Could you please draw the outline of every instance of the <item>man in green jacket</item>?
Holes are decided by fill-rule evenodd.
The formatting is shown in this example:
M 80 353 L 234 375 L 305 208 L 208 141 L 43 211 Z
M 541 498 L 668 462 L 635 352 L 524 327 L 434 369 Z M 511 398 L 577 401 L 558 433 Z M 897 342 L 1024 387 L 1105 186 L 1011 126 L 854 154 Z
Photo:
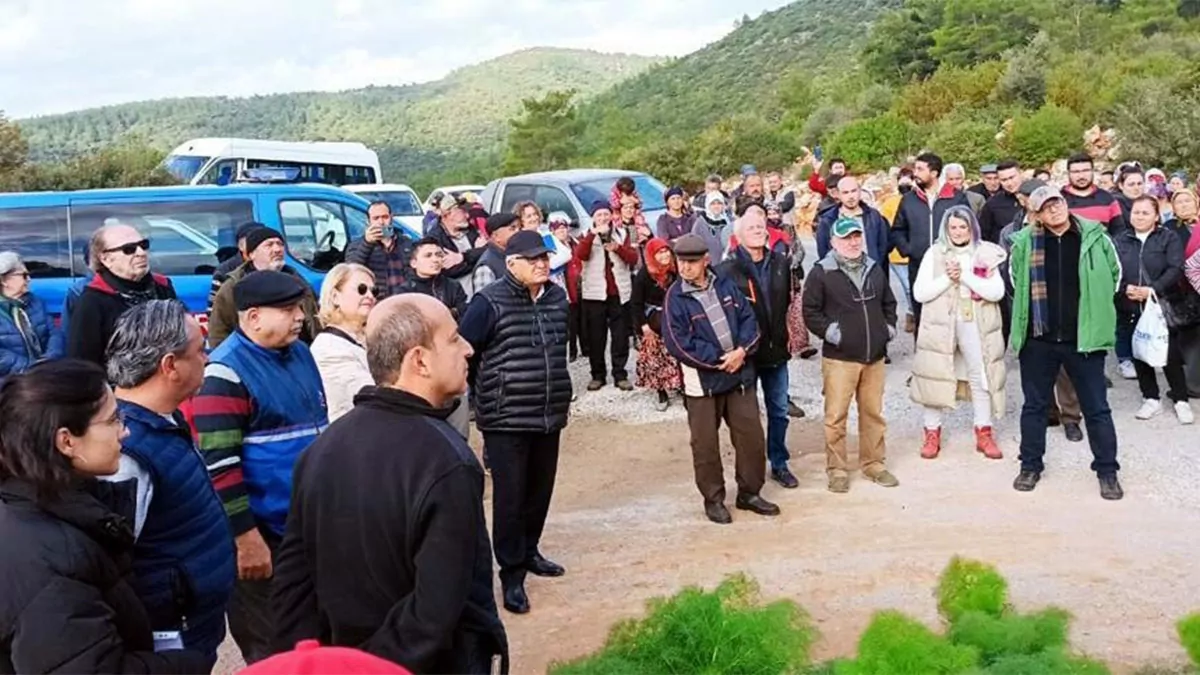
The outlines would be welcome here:
M 1114 299 L 1121 272 L 1116 250 L 1101 224 L 1071 215 L 1062 193 L 1051 185 L 1035 189 L 1029 200 L 1030 209 L 1037 213 L 1037 222 L 1014 235 L 1010 264 L 1014 294 L 1010 345 L 1019 356 L 1024 403 L 1021 415 L 1021 470 L 1013 485 L 1018 492 L 1034 490 L 1044 468 L 1047 411 L 1060 367 L 1065 369 L 1074 384 L 1085 419 L 1094 460 L 1091 468 L 1098 474 L 1101 496 L 1112 501 L 1124 496 L 1118 478 L 1117 441 L 1108 401 L 1104 375 L 1105 354 L 1114 347 L 1116 319 Z

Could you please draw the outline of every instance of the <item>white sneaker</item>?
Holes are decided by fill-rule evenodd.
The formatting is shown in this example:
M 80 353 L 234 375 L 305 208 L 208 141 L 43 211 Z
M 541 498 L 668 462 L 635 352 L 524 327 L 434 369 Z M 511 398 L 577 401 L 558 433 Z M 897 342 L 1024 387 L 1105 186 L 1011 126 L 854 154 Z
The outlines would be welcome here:
M 1187 401 L 1179 401 L 1174 404 L 1174 410 L 1181 425 L 1189 425 L 1193 424 L 1195 420 L 1193 412 L 1190 405 Z
M 1124 360 L 1119 363 L 1118 368 L 1119 374 L 1123 379 L 1132 380 L 1137 378 L 1136 370 L 1132 361 L 1130 360 Z
M 1156 399 L 1145 399 L 1142 405 L 1137 412 L 1135 417 L 1140 420 L 1148 420 L 1156 416 L 1162 412 L 1162 406 L 1160 401 Z

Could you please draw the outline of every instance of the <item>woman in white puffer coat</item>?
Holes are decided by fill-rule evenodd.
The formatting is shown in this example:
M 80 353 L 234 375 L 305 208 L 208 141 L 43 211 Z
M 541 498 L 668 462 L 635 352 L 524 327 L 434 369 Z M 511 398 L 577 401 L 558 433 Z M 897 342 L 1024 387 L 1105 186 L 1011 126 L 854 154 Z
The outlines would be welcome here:
M 1004 414 L 1006 370 L 1004 359 L 1005 344 L 999 303 L 1005 295 L 1005 284 L 999 268 L 1007 256 L 1001 247 L 981 239 L 979 225 L 972 208 L 957 205 L 945 212 L 937 241 L 923 257 L 912 291 L 914 298 L 922 307 L 910 388 L 912 399 L 925 407 L 924 434 L 921 456 L 927 459 L 937 458 L 941 448 L 942 412 L 955 407 L 958 400 L 969 399 L 973 403 L 976 450 L 991 459 L 1003 458 L 992 432 L 992 420 Z

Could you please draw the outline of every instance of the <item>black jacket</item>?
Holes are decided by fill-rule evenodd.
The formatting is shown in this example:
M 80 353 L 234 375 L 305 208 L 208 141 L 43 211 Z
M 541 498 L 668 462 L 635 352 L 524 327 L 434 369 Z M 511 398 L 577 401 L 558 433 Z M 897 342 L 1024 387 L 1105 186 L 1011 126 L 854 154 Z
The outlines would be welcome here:
M 105 271 L 93 276 L 73 308 L 67 345 L 67 356 L 91 361 L 101 366 L 105 366 L 105 353 L 119 316 L 131 307 L 153 299 L 176 299 L 176 294 L 169 278 L 149 272 L 140 282 L 132 283 L 119 279 Z
M 790 301 L 791 280 L 789 259 L 767 249 L 768 260 L 766 273 L 769 280 L 769 290 L 764 290 L 753 268 L 755 264 L 746 250 L 740 247 L 718 267 L 717 273 L 731 280 L 751 304 L 760 333 L 759 346 L 753 357 L 756 367 L 773 367 L 785 364 L 789 360 L 787 314 Z
M 32 484 L 11 477 L 0 483 L 0 568 L 5 572 L 0 580 L 0 673 L 209 673 L 212 663 L 199 653 L 190 651 L 154 652 L 150 621 L 133 588 L 127 583 L 134 540 L 131 522 L 134 506 L 133 484 L 113 484 L 87 480 L 50 503 L 38 504 Z
M 1128 285 L 1151 286 L 1160 299 L 1166 299 L 1174 296 L 1182 289 L 1180 285 L 1183 281 L 1184 246 L 1176 233 L 1159 225 L 1150 234 L 1144 244 L 1138 240 L 1132 227 L 1126 228 L 1114 236 L 1114 244 L 1121 264 L 1122 274 L 1117 293 L 1117 309 L 1126 314 L 1140 314 L 1140 304 L 1128 299 L 1125 294 Z
M 814 265 L 805 284 L 802 300 L 803 315 L 809 331 L 823 338 L 823 358 L 871 364 L 885 357 L 887 343 L 894 335 L 897 318 L 896 302 L 883 267 L 868 258 L 862 292 L 858 289 L 850 277 L 839 268 L 835 259 L 835 254 L 831 253 Z
M 1013 222 L 1019 214 L 1023 216 L 1024 212 L 1016 196 L 1002 189 L 988 200 L 979 216 L 981 236 L 984 240 L 998 244 L 1001 230 Z
M 421 398 L 393 389 L 366 386 L 355 398 L 355 407 L 321 434 L 297 461 L 286 533 L 276 560 L 272 604 L 276 620 L 276 649 L 287 650 L 303 639 L 318 639 L 322 644 L 358 648 L 419 673 L 484 673 L 492 654 L 508 655 L 506 638 L 493 595 L 491 548 L 483 509 L 484 471 L 469 446 L 445 420 L 454 408 L 434 408 Z
M 450 279 L 443 273 L 431 279 L 423 279 L 414 273 L 408 277 L 400 287 L 396 294 L 413 293 L 418 293 L 432 296 L 449 308 L 456 321 L 460 320 L 465 313 L 467 304 L 466 294 L 461 285 L 457 282 Z
M 379 298 L 382 299 L 396 292 L 395 288 L 389 288 L 390 260 L 394 258 L 399 262 L 406 279 L 412 271 L 409 265 L 414 242 L 403 230 L 397 227 L 394 233 L 395 243 L 390 250 L 380 242 L 369 242 L 364 239 L 359 239 L 353 242 L 346 251 L 345 262 L 363 265 L 370 269 L 375 278 L 375 285 Z
M 473 389 L 476 393 L 476 426 L 482 431 L 553 433 L 565 427 L 572 393 L 572 384 L 567 368 L 566 342 L 568 301 L 565 290 L 548 282 L 535 302 L 527 289 L 509 273 L 475 294 L 460 325 L 460 333 L 476 350 L 472 358 Z
M 638 270 L 633 279 L 631 294 L 631 310 L 633 317 L 635 335 L 640 335 L 643 326 L 648 324 L 655 333 L 661 336 L 662 332 L 662 310 L 664 306 L 666 291 L 678 276 L 670 275 L 666 288 L 659 285 L 649 272 L 644 266 Z
M 443 274 L 453 279 L 459 279 L 472 274 L 479 260 L 487 249 L 487 246 L 477 246 L 479 232 L 474 228 L 466 225 L 465 234 L 472 248 L 462 253 L 463 261 L 456 265 L 444 269 Z M 438 222 L 430 231 L 427 236 L 436 240 L 443 249 L 450 251 L 458 251 L 458 248 L 442 224 Z
M 923 256 L 933 242 L 938 239 L 942 219 L 947 209 L 958 205 L 970 207 L 968 199 L 964 193 L 955 190 L 947 184 L 943 186 L 931 208 L 923 190 L 914 188 L 902 196 L 891 232 L 891 241 L 893 246 L 899 250 L 901 255 L 909 258 L 909 272 L 910 280 L 915 280 Z

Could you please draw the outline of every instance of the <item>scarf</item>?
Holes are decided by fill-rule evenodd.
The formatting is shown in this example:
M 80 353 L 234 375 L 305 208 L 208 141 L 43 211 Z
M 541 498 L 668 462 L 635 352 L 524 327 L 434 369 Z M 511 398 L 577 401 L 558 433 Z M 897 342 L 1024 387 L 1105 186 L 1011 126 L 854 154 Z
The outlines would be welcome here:
M 1048 295 L 1045 268 L 1045 229 L 1040 223 L 1031 224 L 1031 244 L 1029 264 L 1030 296 L 1030 324 L 1033 337 L 1040 337 L 1048 331 Z
M 25 309 L 24 303 L 18 300 L 0 296 L 0 307 L 5 315 L 9 316 L 15 325 L 24 342 L 29 362 L 32 363 L 40 360 L 44 352 L 41 342 L 37 335 Z
M 834 258 L 839 267 L 852 281 L 861 294 L 864 285 L 865 277 L 865 254 L 853 259 L 846 258 L 836 251 L 834 251 Z
M 664 250 L 670 250 L 669 243 L 657 237 L 649 240 L 646 247 L 645 264 L 647 272 L 656 283 L 663 289 L 668 288 L 673 281 L 675 272 L 674 256 L 669 264 L 665 266 L 659 264 L 656 258 L 659 251 Z
M 120 278 L 107 269 L 101 269 L 99 275 L 113 290 L 131 306 L 145 303 L 158 297 L 157 285 L 149 272 L 138 281 L 131 281 Z

